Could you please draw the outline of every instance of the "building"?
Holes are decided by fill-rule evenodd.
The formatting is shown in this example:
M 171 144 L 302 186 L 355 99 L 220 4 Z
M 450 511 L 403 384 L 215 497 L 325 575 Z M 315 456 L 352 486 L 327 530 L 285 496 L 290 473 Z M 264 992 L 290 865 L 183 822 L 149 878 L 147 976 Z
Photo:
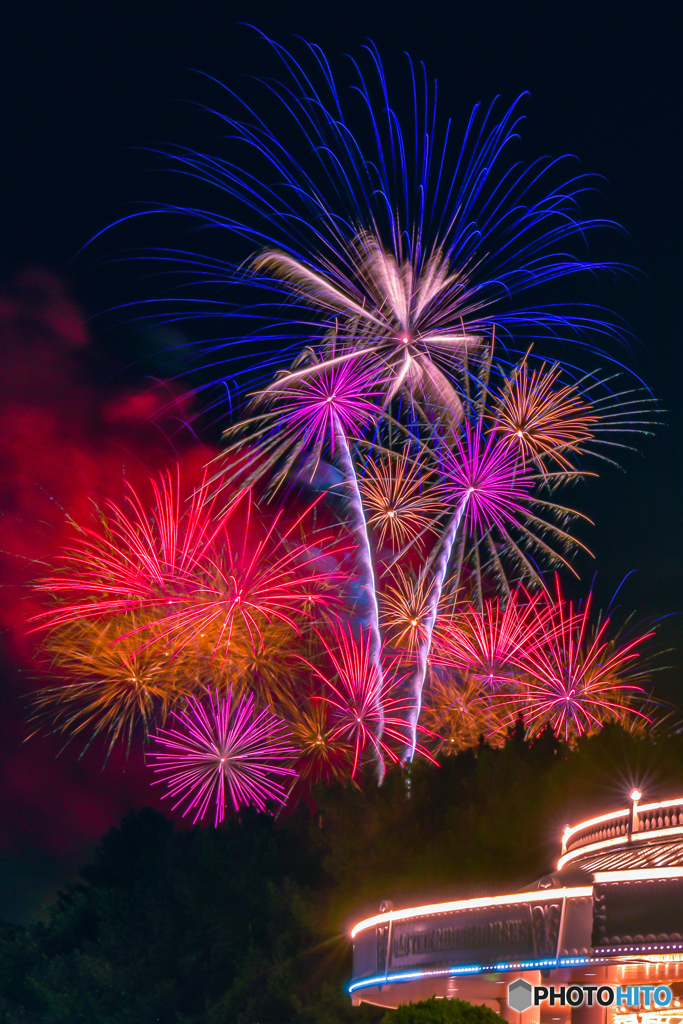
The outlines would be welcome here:
M 683 798 L 646 804 L 638 790 L 632 792 L 630 806 L 566 827 L 556 871 L 522 892 L 398 909 L 385 902 L 377 914 L 353 926 L 353 975 L 350 990 L 354 1006 L 364 1001 L 388 1007 L 432 997 L 460 998 L 489 1007 L 516 1024 L 683 1024 Z M 508 1006 L 507 985 L 520 977 L 534 986 L 667 984 L 674 992 L 669 1007 L 638 1013 L 625 1007 L 551 1005 L 547 1002 L 519 1013 Z

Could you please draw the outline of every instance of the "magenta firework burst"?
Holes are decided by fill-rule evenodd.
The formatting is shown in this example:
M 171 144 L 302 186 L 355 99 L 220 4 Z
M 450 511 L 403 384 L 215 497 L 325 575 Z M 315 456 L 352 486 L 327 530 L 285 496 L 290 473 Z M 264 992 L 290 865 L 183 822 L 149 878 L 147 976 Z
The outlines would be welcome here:
M 285 804 L 287 796 L 281 780 L 297 776 L 290 765 L 299 752 L 291 743 L 286 724 L 267 707 L 255 715 L 253 694 L 248 694 L 233 703 L 231 690 L 225 698 L 209 691 L 204 702 L 189 696 L 186 709 L 172 712 L 180 728 L 161 729 L 152 737 L 161 748 L 146 755 L 162 778 L 155 781 L 166 783 L 168 790 L 163 797 L 176 798 L 174 809 L 187 800 L 184 814 L 194 811 L 193 824 L 205 816 L 210 805 L 215 803 L 215 825 L 223 820 L 228 800 L 236 810 L 249 804 L 264 812 L 269 801 Z
M 453 439 L 453 447 L 445 450 L 443 457 L 444 484 L 455 505 L 463 506 L 465 516 L 471 526 L 476 526 L 485 531 L 494 526 L 501 528 L 507 522 L 514 521 L 524 511 L 534 487 L 534 477 L 514 448 L 490 433 L 487 438 L 479 425 L 473 427 L 465 420 L 462 432 Z

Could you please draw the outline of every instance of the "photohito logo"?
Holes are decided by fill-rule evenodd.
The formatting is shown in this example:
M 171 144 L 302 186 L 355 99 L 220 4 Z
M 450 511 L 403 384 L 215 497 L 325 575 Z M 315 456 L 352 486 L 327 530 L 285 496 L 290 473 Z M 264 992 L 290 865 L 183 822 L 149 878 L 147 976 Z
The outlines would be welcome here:
M 518 979 L 508 985 L 508 1004 L 511 1009 L 521 1013 L 534 1006 L 547 1002 L 551 1006 L 564 1006 L 577 1007 L 582 1005 L 607 1007 L 613 1005 L 637 1009 L 662 1009 L 668 1007 L 672 1000 L 672 989 L 667 985 L 631 985 L 627 986 L 615 985 L 586 985 L 534 986 L 522 979 Z

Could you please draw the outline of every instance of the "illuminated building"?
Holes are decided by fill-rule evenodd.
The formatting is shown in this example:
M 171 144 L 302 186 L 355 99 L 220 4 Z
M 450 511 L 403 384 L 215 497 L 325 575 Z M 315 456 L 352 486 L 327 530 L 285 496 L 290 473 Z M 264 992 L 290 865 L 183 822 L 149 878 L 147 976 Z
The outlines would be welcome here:
M 565 828 L 557 871 L 521 892 L 398 909 L 385 902 L 377 915 L 356 923 L 351 932 L 354 947 L 353 974 L 350 991 L 355 1006 L 364 1001 L 388 1007 L 432 997 L 459 998 L 488 1006 L 516 1024 L 683 1024 L 683 798 L 643 804 L 640 791 L 631 792 L 631 806 Z M 533 985 L 670 985 L 674 996 L 668 1008 L 641 1012 L 623 1007 L 549 1005 L 548 1001 L 519 1013 L 507 1006 L 507 985 L 520 977 Z

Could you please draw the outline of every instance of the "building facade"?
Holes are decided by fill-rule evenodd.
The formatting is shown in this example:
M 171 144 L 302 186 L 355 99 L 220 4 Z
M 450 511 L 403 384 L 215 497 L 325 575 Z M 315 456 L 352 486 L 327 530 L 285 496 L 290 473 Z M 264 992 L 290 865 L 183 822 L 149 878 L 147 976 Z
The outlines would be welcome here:
M 376 915 L 353 926 L 353 974 L 350 991 L 354 1006 L 364 1001 L 389 1008 L 431 997 L 459 998 L 488 1006 L 515 1024 L 683 1024 L 683 798 L 649 803 L 634 789 L 630 806 L 566 827 L 556 871 L 522 892 L 398 909 L 385 902 Z M 508 985 L 520 977 L 533 986 L 597 986 L 669 985 L 674 995 L 667 1007 L 634 1008 L 614 1005 L 563 1005 L 559 997 L 519 1012 L 508 1006 Z

